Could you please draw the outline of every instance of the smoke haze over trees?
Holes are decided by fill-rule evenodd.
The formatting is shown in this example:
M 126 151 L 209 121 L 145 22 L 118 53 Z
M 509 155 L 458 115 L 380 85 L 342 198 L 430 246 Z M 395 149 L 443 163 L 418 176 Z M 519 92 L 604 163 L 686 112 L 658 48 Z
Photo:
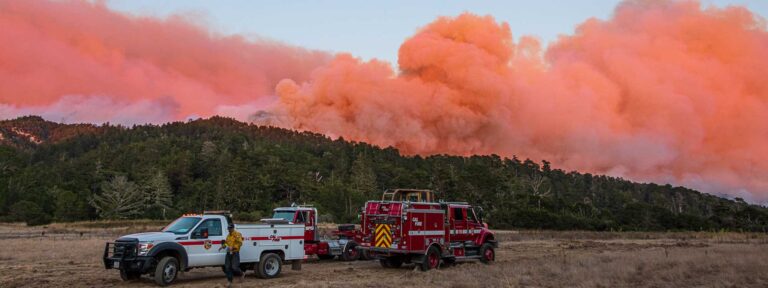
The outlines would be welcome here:
M 38 224 L 52 221 L 148 217 L 157 219 L 174 217 L 186 212 L 228 208 L 242 218 L 253 219 L 271 214 L 271 209 L 293 203 L 312 203 L 320 209 L 323 220 L 356 223 L 358 210 L 366 200 L 380 197 L 382 190 L 390 188 L 426 188 L 436 190 L 442 198 L 453 201 L 466 201 L 484 207 L 486 220 L 495 228 L 525 228 L 615 230 L 736 230 L 765 231 L 768 227 L 768 209 L 747 203 L 742 199 L 728 200 L 681 187 L 635 183 L 619 178 L 560 170 L 549 163 L 495 156 L 403 156 L 395 148 L 380 148 L 368 144 L 331 139 L 319 134 L 256 126 L 221 117 L 160 125 L 123 126 L 65 125 L 45 121 L 35 116 L 0 122 L 0 133 L 5 136 L 0 142 L 0 219 Z M 111 208 L 114 203 L 124 203 L 123 210 Z

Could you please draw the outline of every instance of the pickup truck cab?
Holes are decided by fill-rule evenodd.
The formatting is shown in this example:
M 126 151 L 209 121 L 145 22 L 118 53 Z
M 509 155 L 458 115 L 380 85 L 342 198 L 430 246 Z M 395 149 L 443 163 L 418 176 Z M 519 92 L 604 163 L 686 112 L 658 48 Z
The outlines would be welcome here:
M 221 266 L 223 268 L 226 250 L 218 251 L 228 234 L 227 226 L 232 222 L 229 212 L 207 212 L 203 214 L 185 215 L 177 219 L 160 231 L 125 235 L 113 242 L 106 243 L 103 257 L 104 269 L 118 269 L 121 277 L 125 281 L 139 278 L 145 274 L 150 275 L 158 285 L 164 286 L 174 282 L 179 271 L 188 271 L 194 268 Z M 250 269 L 255 271 L 260 278 L 270 278 L 278 276 L 284 262 L 291 262 L 296 270 L 300 269 L 300 264 L 304 257 L 304 225 L 271 219 L 266 219 L 260 224 L 235 224 L 235 229 L 241 233 L 244 239 L 240 252 L 240 267 L 243 272 Z

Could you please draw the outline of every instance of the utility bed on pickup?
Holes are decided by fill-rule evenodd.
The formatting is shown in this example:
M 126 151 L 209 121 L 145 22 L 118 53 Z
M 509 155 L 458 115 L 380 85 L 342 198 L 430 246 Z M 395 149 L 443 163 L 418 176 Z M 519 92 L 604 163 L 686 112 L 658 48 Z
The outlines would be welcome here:
M 106 243 L 103 258 L 104 269 L 119 269 L 122 280 L 138 279 L 142 274 L 152 274 L 156 283 L 160 285 L 167 285 L 174 281 L 178 271 L 188 271 L 194 268 L 220 266 L 224 265 L 226 250 L 219 250 L 228 233 L 226 228 L 231 221 L 228 213 L 217 212 L 198 215 L 186 215 L 176 220 L 159 232 L 140 233 L 123 236 L 113 242 Z M 276 277 L 280 273 L 283 262 L 292 262 L 294 269 L 300 269 L 300 264 L 304 257 L 304 225 L 266 220 L 264 223 L 235 225 L 235 229 L 243 235 L 243 244 L 240 250 L 240 267 L 242 271 L 255 270 L 258 276 L 264 278 Z

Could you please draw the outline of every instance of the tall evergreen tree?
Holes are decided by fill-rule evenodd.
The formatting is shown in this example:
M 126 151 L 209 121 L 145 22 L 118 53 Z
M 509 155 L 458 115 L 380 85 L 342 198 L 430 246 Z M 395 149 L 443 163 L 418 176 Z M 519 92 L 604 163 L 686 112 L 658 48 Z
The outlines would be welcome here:
M 107 219 L 124 219 L 136 216 L 141 214 L 145 203 L 145 199 L 136 184 L 127 180 L 126 176 L 116 176 L 111 181 L 102 183 L 101 187 L 102 193 L 93 196 L 91 200 L 91 204 L 97 211 L 100 217 Z
M 167 213 L 173 206 L 173 193 L 168 178 L 163 172 L 158 170 L 157 172 L 153 174 L 149 180 L 145 185 L 144 190 L 144 201 L 146 209 L 151 213 L 159 210 L 163 219 L 166 219 Z

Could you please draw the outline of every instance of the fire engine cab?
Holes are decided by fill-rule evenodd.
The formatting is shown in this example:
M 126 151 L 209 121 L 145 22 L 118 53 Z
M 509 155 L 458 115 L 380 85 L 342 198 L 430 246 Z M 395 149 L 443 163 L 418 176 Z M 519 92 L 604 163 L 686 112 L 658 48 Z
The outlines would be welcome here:
M 349 261 L 359 260 L 360 254 L 356 248 L 360 242 L 360 235 L 354 224 L 343 224 L 338 226 L 338 230 L 332 232 L 337 239 L 321 239 L 318 229 L 318 212 L 316 208 L 308 205 L 294 205 L 290 207 L 284 207 L 273 209 L 274 213 L 271 219 L 278 219 L 287 221 L 294 224 L 302 224 L 305 226 L 304 245 L 306 255 L 317 255 L 319 259 L 332 259 L 338 256 L 340 260 Z
M 379 259 L 382 266 L 386 268 L 398 268 L 404 263 L 414 263 L 423 271 L 437 268 L 442 264 L 452 264 L 460 260 L 476 259 L 488 264 L 495 260 L 495 249 L 498 245 L 493 233 L 481 219 L 474 207 L 464 202 L 442 202 L 436 200 L 431 190 L 397 189 L 385 191 L 380 201 L 368 201 L 361 216 L 362 242 L 358 249 L 368 252 L 371 256 Z

